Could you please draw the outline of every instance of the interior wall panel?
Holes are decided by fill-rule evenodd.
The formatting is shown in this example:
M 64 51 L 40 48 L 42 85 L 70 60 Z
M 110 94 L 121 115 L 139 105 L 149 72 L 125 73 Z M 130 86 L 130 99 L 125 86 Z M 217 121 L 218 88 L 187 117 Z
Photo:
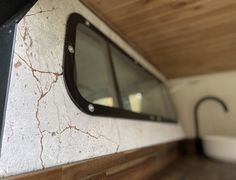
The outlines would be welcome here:
M 108 27 L 84 6 L 81 2 L 73 0 L 39 0 L 18 25 L 15 41 L 15 46 L 13 56 L 13 67 L 11 73 L 11 78 L 6 112 L 5 125 L 3 132 L 2 146 L 0 160 L 0 178 L 11 176 L 61 165 L 119 152 L 183 139 L 185 135 L 180 124 L 153 123 L 128 119 L 110 118 L 90 116 L 84 113 L 72 102 L 66 89 L 63 77 L 63 54 L 66 25 L 67 19 L 71 13 L 78 13 L 82 15 L 105 34 L 110 37 L 124 49 L 130 52 L 130 55 L 141 62 L 147 62 L 125 43 Z

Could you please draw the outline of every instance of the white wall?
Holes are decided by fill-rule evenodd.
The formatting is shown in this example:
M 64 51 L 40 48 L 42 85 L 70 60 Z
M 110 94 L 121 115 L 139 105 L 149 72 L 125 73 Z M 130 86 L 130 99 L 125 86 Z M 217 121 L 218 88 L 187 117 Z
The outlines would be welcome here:
M 132 56 L 141 62 L 158 76 L 163 77 L 138 54 L 123 41 L 77 0 L 39 0 L 18 26 L 17 30 L 11 79 L 4 131 L 0 161 L 0 176 L 7 176 L 67 163 L 104 155 L 151 145 L 178 140 L 184 138 L 184 134 L 179 124 L 152 123 L 143 121 L 125 120 L 113 118 L 92 117 L 85 114 L 78 109 L 73 103 L 69 97 L 64 85 L 62 73 L 62 69 L 64 38 L 66 21 L 70 13 L 75 12 L 81 13 L 91 22 L 116 42 Z
M 207 101 L 201 105 L 199 112 L 200 129 L 202 135 L 211 134 L 227 135 L 232 136 L 236 136 L 236 71 L 231 72 L 219 73 L 215 74 L 205 75 L 186 78 L 175 79 L 169 81 L 169 85 L 171 89 L 171 94 L 173 95 L 179 116 L 179 118 L 188 137 L 194 137 L 195 133 L 194 127 L 193 110 L 194 106 L 199 99 L 205 96 L 210 95 L 216 96 L 220 98 L 225 101 L 229 108 L 229 112 L 226 114 L 219 103 L 212 101 Z

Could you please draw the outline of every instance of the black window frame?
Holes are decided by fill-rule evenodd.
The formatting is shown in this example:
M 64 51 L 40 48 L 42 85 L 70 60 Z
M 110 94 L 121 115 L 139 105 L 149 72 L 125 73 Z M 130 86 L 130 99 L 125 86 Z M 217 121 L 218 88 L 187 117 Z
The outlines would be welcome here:
M 152 76 L 158 81 L 164 84 L 164 83 L 146 69 L 139 63 L 136 61 L 116 44 L 94 26 L 85 18 L 81 15 L 77 13 L 72 13 L 68 18 L 66 29 L 64 49 L 63 66 L 63 75 L 66 88 L 70 97 L 76 106 L 83 112 L 90 115 L 95 116 L 109 117 L 118 118 L 138 120 L 157 122 L 170 123 L 178 123 L 178 119 L 172 119 L 150 114 L 138 113 L 123 109 L 115 107 L 109 107 L 92 103 L 87 101 L 80 93 L 76 85 L 74 77 L 75 58 L 74 56 L 75 54 L 74 49 L 76 41 L 76 32 L 78 24 L 82 24 L 86 26 L 91 30 L 99 35 L 106 40 L 106 41 L 114 46 L 131 59 L 134 63 Z M 109 58 L 113 79 L 115 84 L 115 88 L 119 104 L 119 107 L 121 107 L 121 98 L 119 94 L 120 93 L 115 74 L 113 65 L 112 58 Z M 108 55 L 111 56 L 110 51 L 108 46 Z

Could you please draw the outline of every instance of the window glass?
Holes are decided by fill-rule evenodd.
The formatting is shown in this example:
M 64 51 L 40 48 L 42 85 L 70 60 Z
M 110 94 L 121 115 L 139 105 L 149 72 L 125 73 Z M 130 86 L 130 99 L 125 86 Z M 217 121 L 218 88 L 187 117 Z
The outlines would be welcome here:
M 130 110 L 134 112 L 144 113 L 148 114 L 159 115 L 165 117 L 173 117 L 173 111 L 171 110 L 171 106 L 168 101 L 163 84 L 143 69 L 136 64 L 127 56 L 115 47 L 111 45 L 111 50 L 112 58 L 117 79 L 122 101 L 122 105 L 126 110 Z
M 72 14 L 69 18 L 67 26 L 68 31 L 66 32 L 64 66 L 63 64 L 65 83 L 70 96 L 75 103 L 76 106 L 86 113 L 93 115 L 144 120 L 166 122 L 176 122 L 175 113 L 165 85 L 142 67 L 101 33 L 91 24 L 78 14 Z
M 111 75 L 110 66 L 108 59 L 107 48 L 107 43 L 102 37 L 91 30 L 87 27 L 81 24 L 77 25 L 76 39 L 75 52 L 75 70 L 74 76 L 77 88 L 82 96 L 88 101 L 93 103 L 107 106 L 112 107 L 117 107 L 117 102 L 115 93 L 114 88 L 114 84 L 113 79 Z

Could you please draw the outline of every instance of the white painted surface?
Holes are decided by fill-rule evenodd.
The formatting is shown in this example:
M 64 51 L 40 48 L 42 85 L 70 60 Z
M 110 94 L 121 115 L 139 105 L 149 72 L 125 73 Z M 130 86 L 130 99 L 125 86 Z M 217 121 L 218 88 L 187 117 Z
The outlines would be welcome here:
M 236 163 L 236 138 L 225 136 L 209 135 L 207 136 L 203 136 L 203 147 L 205 154 L 209 157 L 213 159 L 218 160 L 223 162 Z
M 202 103 L 199 109 L 199 119 L 200 133 L 202 136 L 210 134 L 213 134 L 236 137 L 236 77 L 236 71 L 231 71 L 233 72 L 228 72 L 198 76 L 193 77 L 176 79 L 169 81 L 169 84 L 174 101 L 177 105 L 177 109 L 178 115 L 184 130 L 187 136 L 191 138 L 195 136 L 194 123 L 193 110 L 195 105 L 198 100 L 205 96 L 209 95 L 218 97 L 224 101 L 228 105 L 229 112 L 225 113 L 220 104 L 214 101 L 206 101 Z
M 184 134 L 180 125 L 155 123 L 140 121 L 117 119 L 113 118 L 91 117 L 81 112 L 73 103 L 69 97 L 65 88 L 62 75 L 62 67 L 65 26 L 68 15 L 73 12 L 77 12 L 82 14 L 135 58 L 154 72 L 154 69 L 140 56 L 126 44 L 114 33 L 100 21 L 80 3 L 76 0 L 40 0 L 19 24 L 17 30 L 15 50 L 9 96 L 7 108 L 1 155 L 0 160 L 0 177 L 8 176 L 63 164 L 118 152 L 136 148 L 178 140 L 184 138 Z M 160 74 L 156 71 L 156 75 Z

